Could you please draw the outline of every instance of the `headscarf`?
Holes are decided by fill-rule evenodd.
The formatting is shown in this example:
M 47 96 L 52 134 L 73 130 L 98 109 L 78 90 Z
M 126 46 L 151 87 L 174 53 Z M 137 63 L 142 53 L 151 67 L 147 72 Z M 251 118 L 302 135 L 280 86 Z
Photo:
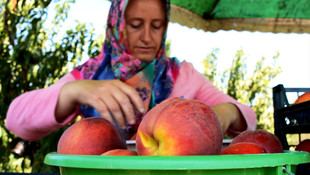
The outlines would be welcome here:
M 165 31 L 157 57 L 150 63 L 146 63 L 141 61 L 137 58 L 130 54 L 129 48 L 127 45 L 127 41 L 125 29 L 125 10 L 129 0 L 113 0 L 110 9 L 107 22 L 106 37 L 101 52 L 97 58 L 91 58 L 82 65 L 77 67 L 71 72 L 77 80 L 84 79 L 102 80 L 109 79 L 118 79 L 125 82 L 139 73 L 143 72 L 146 76 L 151 87 L 151 99 L 142 99 L 145 100 L 150 100 L 149 109 L 153 107 L 169 97 L 173 87 L 174 81 L 178 73 L 180 62 L 175 58 L 168 58 L 166 54 L 165 42 L 167 30 Z M 84 117 L 95 117 L 93 116 L 101 117 L 93 107 L 81 105 L 81 112 Z M 166 0 L 167 21 L 169 21 L 170 5 L 170 0 Z M 140 122 L 142 118 L 137 121 Z

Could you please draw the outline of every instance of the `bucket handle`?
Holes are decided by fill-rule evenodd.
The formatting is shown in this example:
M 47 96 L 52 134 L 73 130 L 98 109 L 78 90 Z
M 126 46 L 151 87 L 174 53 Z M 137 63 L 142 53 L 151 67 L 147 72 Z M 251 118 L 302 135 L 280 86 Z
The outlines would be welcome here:
M 286 165 L 285 164 L 282 168 L 282 171 L 287 174 L 290 175 L 295 175 L 295 174 L 291 172 L 286 169 Z

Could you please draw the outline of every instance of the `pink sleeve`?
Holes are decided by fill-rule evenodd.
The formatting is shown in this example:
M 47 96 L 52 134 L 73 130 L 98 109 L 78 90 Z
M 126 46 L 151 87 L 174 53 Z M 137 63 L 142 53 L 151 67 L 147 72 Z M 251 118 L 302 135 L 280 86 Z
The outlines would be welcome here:
M 79 111 L 78 106 L 75 113 L 69 116 L 66 120 L 61 123 L 58 123 L 55 118 L 54 113 L 56 106 L 60 90 L 65 83 L 76 80 L 71 74 L 68 74 L 63 77 L 56 83 L 46 88 L 42 89 L 35 90 L 28 92 L 24 93 L 13 100 L 9 107 L 6 118 L 6 125 L 7 129 L 11 131 L 15 134 L 23 139 L 31 141 L 37 140 L 66 125 L 75 119 Z
M 240 103 L 236 100 L 220 91 L 217 87 L 213 85 L 211 81 L 207 79 L 204 75 L 200 73 L 194 68 L 192 64 L 184 61 L 181 65 L 180 69 L 179 74 L 175 82 L 174 88 L 170 96 L 173 97 L 177 96 L 179 97 L 183 96 L 184 98 L 201 100 L 210 106 L 216 105 L 222 103 L 227 103 L 227 102 L 235 104 L 238 108 L 243 116 L 247 124 L 247 130 L 256 130 L 256 115 L 250 107 Z M 240 133 L 240 131 L 235 131 L 228 128 L 227 135 L 235 135 Z

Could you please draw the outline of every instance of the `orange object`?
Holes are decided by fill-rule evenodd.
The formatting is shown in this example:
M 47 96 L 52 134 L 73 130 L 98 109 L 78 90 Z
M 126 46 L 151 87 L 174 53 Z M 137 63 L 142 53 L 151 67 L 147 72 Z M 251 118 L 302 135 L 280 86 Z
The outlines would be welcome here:
M 299 96 L 297 100 L 296 100 L 294 104 L 297 104 L 308 101 L 310 100 L 310 92 L 307 92 L 303 94 L 304 95 Z
M 112 149 L 114 150 L 110 150 L 100 155 L 107 155 L 122 156 L 136 156 L 138 155 L 136 151 L 127 149 Z
M 240 142 L 232 145 L 230 145 L 222 150 L 220 154 L 223 155 L 227 155 L 244 154 L 258 154 L 267 153 L 265 149 L 259 145 L 254 143 L 246 142 Z

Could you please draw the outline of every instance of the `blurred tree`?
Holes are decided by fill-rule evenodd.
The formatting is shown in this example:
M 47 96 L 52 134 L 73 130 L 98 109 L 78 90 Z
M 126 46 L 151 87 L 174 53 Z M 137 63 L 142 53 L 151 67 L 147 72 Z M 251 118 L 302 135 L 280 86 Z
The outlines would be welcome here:
M 65 128 L 62 129 L 36 142 L 27 142 L 23 141 L 5 128 L 5 118 L 9 105 L 14 98 L 23 93 L 32 90 L 42 88 L 48 86 L 70 71 L 70 69 L 80 62 L 84 51 L 88 51 L 88 56 L 93 57 L 99 54 L 103 37 L 103 35 L 95 39 L 94 31 L 91 26 L 77 22 L 76 26 L 64 31 L 63 25 L 67 17 L 70 6 L 76 0 L 64 0 L 60 1 L 42 0 L 29 1 L 25 0 L 0 0 L 0 68 L 1 72 L 0 89 L 0 172 L 27 172 L 32 170 L 34 172 L 48 172 L 59 171 L 43 164 L 44 155 L 49 152 L 56 151 L 57 141 Z M 55 5 L 56 15 L 48 18 L 47 9 L 51 4 Z M 20 147 L 14 154 L 13 150 L 18 142 Z M 47 21 L 47 19 L 52 19 L 52 21 Z
M 240 102 L 249 105 L 255 111 L 258 120 L 257 124 L 257 128 L 264 129 L 274 133 L 273 122 L 273 109 L 270 84 L 271 80 L 277 76 L 281 72 L 281 68 L 276 66 L 276 62 L 279 56 L 278 52 L 273 58 L 272 63 L 269 67 L 265 65 L 266 58 L 262 57 L 257 63 L 253 73 L 248 74 L 246 64 L 246 58 L 242 49 L 238 50 L 233 59 L 231 67 L 224 70 L 224 72 L 219 72 L 217 69 L 217 55 L 220 49 L 215 49 L 203 60 L 204 70 L 204 75 L 209 79 L 219 88 L 224 92 L 236 99 Z

